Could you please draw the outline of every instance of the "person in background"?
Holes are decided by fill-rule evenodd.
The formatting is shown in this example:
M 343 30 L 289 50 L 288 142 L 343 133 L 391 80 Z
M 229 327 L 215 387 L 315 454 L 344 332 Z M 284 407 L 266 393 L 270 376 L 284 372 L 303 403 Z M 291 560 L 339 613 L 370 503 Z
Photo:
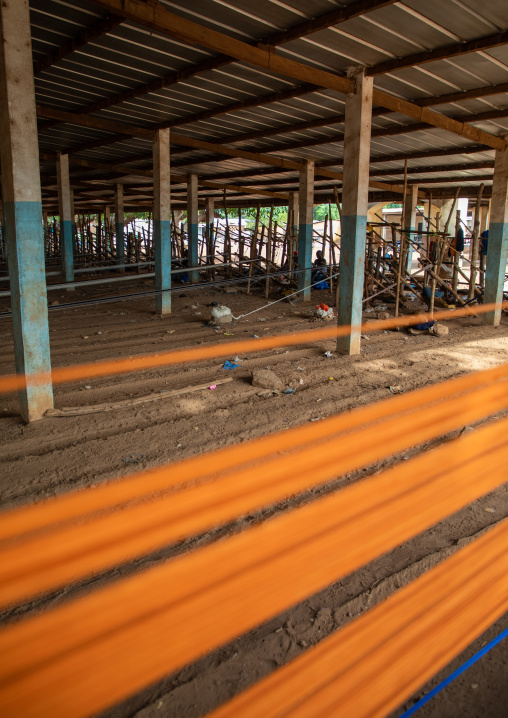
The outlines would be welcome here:
M 488 244 L 489 230 L 486 230 L 481 233 L 480 238 L 480 244 L 479 249 L 480 253 L 480 257 L 486 257 L 487 253 Z
M 316 258 L 313 264 L 313 268 L 311 279 L 312 284 L 323 281 L 327 279 L 327 270 L 326 272 L 327 265 L 326 260 L 321 250 L 318 250 L 316 254 Z

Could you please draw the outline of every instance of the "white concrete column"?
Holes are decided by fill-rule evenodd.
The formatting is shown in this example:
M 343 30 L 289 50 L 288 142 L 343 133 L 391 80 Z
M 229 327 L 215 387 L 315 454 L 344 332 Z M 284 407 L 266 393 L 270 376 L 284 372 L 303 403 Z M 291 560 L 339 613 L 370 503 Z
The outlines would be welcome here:
M 0 154 L 2 173 L 2 189 L 5 217 L 5 239 L 8 257 L 14 336 L 15 368 L 18 375 L 22 376 L 22 385 L 19 391 L 20 410 L 23 420 L 28 422 L 42 418 L 47 410 L 53 407 L 47 303 L 38 142 L 33 72 L 29 4 L 28 0 L 3 0 L 0 4 Z
M 337 343 L 337 352 L 344 354 L 358 354 L 360 350 L 366 235 L 368 199 L 373 78 L 364 76 L 364 68 L 358 68 L 350 73 L 350 77 L 355 81 L 355 91 L 346 97 L 342 207 L 338 321 L 338 325 L 351 325 L 351 335 L 339 337 Z
M 153 144 L 154 203 L 154 239 L 155 261 L 155 285 L 158 292 L 156 296 L 156 313 L 160 315 L 171 314 L 171 292 L 166 290 L 171 290 L 171 208 L 170 185 L 170 129 L 163 129 L 156 132 Z

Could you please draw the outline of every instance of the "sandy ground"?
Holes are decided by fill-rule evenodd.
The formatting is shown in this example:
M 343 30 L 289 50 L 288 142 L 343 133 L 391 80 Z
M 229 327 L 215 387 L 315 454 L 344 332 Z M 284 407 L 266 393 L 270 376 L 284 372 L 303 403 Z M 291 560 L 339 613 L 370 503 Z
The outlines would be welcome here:
M 231 374 L 233 381 L 212 391 L 205 391 L 107 413 L 61 418 L 49 418 L 25 427 L 18 417 L 16 396 L 0 397 L 1 472 L 0 492 L 3 509 L 41 499 L 78 487 L 89 487 L 104 481 L 299 424 L 391 396 L 389 386 L 400 386 L 406 391 L 461 374 L 497 365 L 507 360 L 508 323 L 498 328 L 482 327 L 478 317 L 451 321 L 449 337 L 410 336 L 404 332 L 374 333 L 364 340 L 360 357 L 324 357 L 324 351 L 335 349 L 333 340 L 239 356 L 240 367 L 226 374 L 220 360 L 139 372 L 135 374 L 82 381 L 55 387 L 56 407 L 80 406 L 134 398 L 165 390 L 208 383 Z M 298 606 L 107 712 L 111 718 L 197 718 L 334 631 L 508 515 L 508 493 L 505 486 Z M 152 297 L 74 309 L 59 309 L 49 312 L 53 366 L 159 352 L 179 348 L 305 330 L 321 326 L 309 320 L 314 304 L 332 299 L 324 292 L 314 292 L 312 303 L 291 306 L 285 301 L 268 308 L 260 295 L 224 294 L 217 289 L 192 291 L 185 287 L 173 297 L 173 314 L 164 320 L 154 316 Z M 508 644 L 506 640 L 418 713 L 423 718 L 508 717 Z M 178 553 L 248 526 L 261 518 L 254 516 L 119 568 L 89 582 L 95 586 L 147 567 Z M 262 513 L 262 519 L 365 476 L 429 447 L 419 447 L 331 484 L 309 495 L 282 503 Z M 265 396 L 249 382 L 252 368 L 271 368 L 295 394 Z M 229 305 L 235 316 L 260 307 L 261 311 L 218 331 L 206 325 L 213 300 Z M 13 372 L 12 328 L 9 319 L 0 319 L 0 374 Z M 78 585 L 4 615 L 3 621 L 58 603 L 84 589 Z M 114 294 L 115 285 L 51 294 L 51 301 L 75 301 Z M 507 615 L 455 661 L 457 665 L 508 624 Z M 122 285 L 122 294 L 150 287 L 143 280 Z M 432 685 L 454 668 L 455 664 L 434 679 Z

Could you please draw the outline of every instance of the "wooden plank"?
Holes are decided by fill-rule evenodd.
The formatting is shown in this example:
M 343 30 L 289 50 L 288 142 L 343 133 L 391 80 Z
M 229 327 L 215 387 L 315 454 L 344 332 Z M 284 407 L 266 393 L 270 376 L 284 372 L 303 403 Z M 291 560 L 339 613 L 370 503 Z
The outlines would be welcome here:
M 179 395 L 209 389 L 214 385 L 220 385 L 234 381 L 232 376 L 224 379 L 214 380 L 206 384 L 185 387 L 180 389 L 163 391 L 157 394 L 152 394 L 132 399 L 118 401 L 78 407 L 66 407 L 59 409 L 49 409 L 44 416 L 51 417 L 57 417 L 78 416 L 87 414 L 108 412 L 152 402 Z

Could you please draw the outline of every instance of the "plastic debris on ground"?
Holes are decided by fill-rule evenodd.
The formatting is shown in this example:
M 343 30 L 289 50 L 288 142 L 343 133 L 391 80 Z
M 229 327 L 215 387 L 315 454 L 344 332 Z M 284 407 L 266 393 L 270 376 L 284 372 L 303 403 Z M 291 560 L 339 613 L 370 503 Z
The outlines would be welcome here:
M 238 367 L 239 365 L 236 364 L 227 360 L 226 360 L 222 368 L 225 370 L 233 370 L 233 369 Z
M 213 384 L 209 386 L 209 390 L 215 390 L 217 388 L 216 385 L 217 384 Z
M 315 316 L 324 320 L 329 320 L 334 318 L 334 312 L 333 308 L 323 303 L 315 307 L 314 314 Z
M 284 391 L 284 394 L 292 394 L 296 392 L 296 389 L 293 389 L 289 388 Z
M 392 394 L 400 394 L 404 393 L 404 388 L 400 386 L 389 386 L 388 388 Z
M 324 351 L 324 356 L 328 358 L 331 358 L 333 356 L 331 351 L 326 351 L 325 353 Z

